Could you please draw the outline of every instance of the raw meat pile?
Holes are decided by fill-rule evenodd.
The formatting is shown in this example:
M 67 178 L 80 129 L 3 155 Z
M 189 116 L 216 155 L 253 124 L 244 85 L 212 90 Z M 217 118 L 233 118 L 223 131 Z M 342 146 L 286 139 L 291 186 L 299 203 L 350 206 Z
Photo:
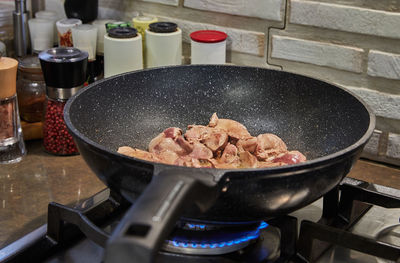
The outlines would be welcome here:
M 185 135 L 180 128 L 172 127 L 166 129 L 150 142 L 148 151 L 132 148 L 127 146 L 123 146 L 118 149 L 119 153 L 129 156 L 154 162 L 191 167 L 202 168 L 218 168 L 223 169 L 246 168 L 261 168 L 279 166 L 298 163 L 306 161 L 306 157 L 298 151 L 288 151 L 286 145 L 278 136 L 269 133 L 261 134 L 256 137 L 251 136 L 246 127 L 238 122 L 230 119 L 219 119 L 215 112 L 211 118 L 208 126 L 196 125 L 189 125 Z

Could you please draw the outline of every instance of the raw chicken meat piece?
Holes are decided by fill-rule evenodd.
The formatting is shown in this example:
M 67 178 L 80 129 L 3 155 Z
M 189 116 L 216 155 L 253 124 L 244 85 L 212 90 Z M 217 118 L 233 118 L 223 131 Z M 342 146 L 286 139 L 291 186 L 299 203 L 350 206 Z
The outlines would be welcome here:
M 219 119 L 216 114 L 217 113 L 214 113 L 210 121 L 209 126 L 215 128 L 226 131 L 230 137 L 234 138 L 235 139 L 243 139 L 247 138 L 252 137 L 245 126 L 238 122 L 233 120 L 227 119 Z
M 215 128 L 211 128 L 206 126 L 196 125 L 189 125 L 187 130 L 185 134 L 185 139 L 192 143 L 200 142 L 207 146 L 212 152 L 216 152 L 225 146 L 228 140 L 228 134 L 224 131 Z
M 212 117 L 210 119 L 208 126 L 211 127 L 215 127 L 217 125 L 218 119 L 217 114 L 215 113 L 213 113 Z
M 287 164 L 294 164 L 306 161 L 306 157 L 301 153 L 298 151 L 289 151 L 289 152 L 282 154 L 282 155 L 275 158 L 274 158 L 273 162 L 281 162 Z
M 279 166 L 285 165 L 284 163 L 274 162 L 258 162 L 257 167 L 260 168 L 278 167 Z
M 209 135 L 212 131 L 212 129 L 206 126 L 198 125 L 189 125 L 187 130 L 184 136 L 187 141 L 191 143 L 199 142 L 209 137 Z
M 257 145 L 257 138 L 255 137 L 249 137 L 251 138 L 242 139 L 238 140 L 236 144 L 237 148 L 238 146 L 239 151 L 247 151 L 251 153 L 254 153 L 256 149 Z
M 287 148 L 285 143 L 277 136 L 273 134 L 267 133 L 266 134 L 262 134 L 257 136 L 257 144 L 255 152 L 255 154 L 260 161 L 263 161 L 269 158 L 269 157 L 273 157 L 281 153 L 287 152 Z
M 239 155 L 240 164 L 241 168 L 255 168 L 258 166 L 258 162 L 256 157 L 249 152 L 247 151 L 242 151 L 244 152 L 240 152 Z
M 189 144 L 183 139 L 182 135 L 182 131 L 178 128 L 168 128 L 161 133 L 156 137 L 149 143 L 149 152 L 158 154 L 164 151 L 169 151 L 174 152 L 179 155 L 183 155 L 187 154 L 191 152 L 191 148 Z
M 182 130 L 179 128 L 173 127 L 171 127 L 166 129 L 163 131 L 163 135 L 164 134 L 166 138 L 170 138 L 175 139 L 179 136 L 182 135 Z
M 156 155 L 157 157 L 160 161 L 161 162 L 166 164 L 170 164 L 174 163 L 179 159 L 179 155 L 174 152 L 170 151 L 163 151 Z
M 200 143 L 195 143 L 192 151 L 189 155 L 191 157 L 197 159 L 205 159 L 203 160 L 211 159 L 213 156 L 213 154 L 211 150 L 204 145 Z
M 200 168 L 235 169 L 240 168 L 267 168 L 300 163 L 306 161 L 306 157 L 298 151 L 288 151 L 286 144 L 276 135 L 269 133 L 262 134 L 254 137 L 247 131 L 246 127 L 236 121 L 228 119 L 219 119 L 215 112 L 209 122 L 208 126 L 198 125 L 189 125 L 184 135 L 182 129 L 175 127 L 169 127 L 149 142 L 149 152 L 125 146 L 119 148 L 118 152 L 125 155 L 150 161 L 181 166 Z
M 137 158 L 142 159 L 153 162 L 156 162 L 160 161 L 154 154 L 149 152 L 138 149 L 135 149 L 128 146 L 123 146 L 118 148 L 118 153 L 120 153 L 128 156 Z
M 238 151 L 236 146 L 232 144 L 228 144 L 225 148 L 220 159 L 220 162 L 223 163 L 231 163 L 236 162 L 239 160 L 238 155 Z

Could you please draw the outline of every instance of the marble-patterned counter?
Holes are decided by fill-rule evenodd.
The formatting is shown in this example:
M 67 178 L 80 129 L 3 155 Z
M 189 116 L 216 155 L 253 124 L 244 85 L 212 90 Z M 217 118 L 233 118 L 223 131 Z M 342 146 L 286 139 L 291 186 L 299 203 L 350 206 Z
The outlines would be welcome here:
M 63 157 L 51 155 L 44 152 L 41 140 L 27 142 L 28 155 L 21 162 L 16 164 L 0 165 L 0 248 L 16 240 L 40 226 L 46 223 L 47 211 L 47 204 L 52 201 L 65 204 L 73 205 L 86 198 L 98 192 L 106 187 L 94 174 L 79 155 Z

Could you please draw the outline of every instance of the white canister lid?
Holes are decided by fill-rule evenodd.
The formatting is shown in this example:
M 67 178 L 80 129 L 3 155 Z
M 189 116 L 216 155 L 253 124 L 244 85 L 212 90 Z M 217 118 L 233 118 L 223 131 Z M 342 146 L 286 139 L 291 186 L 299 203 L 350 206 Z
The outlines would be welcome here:
M 37 18 L 46 19 L 57 21 L 58 20 L 58 16 L 56 12 L 48 10 L 41 10 L 43 11 L 39 11 L 35 13 L 35 17 Z
M 81 23 L 83 22 L 79 19 L 72 18 L 70 19 L 63 19 L 56 22 L 57 27 L 60 28 L 64 28 L 69 29 L 77 25 L 83 24 Z

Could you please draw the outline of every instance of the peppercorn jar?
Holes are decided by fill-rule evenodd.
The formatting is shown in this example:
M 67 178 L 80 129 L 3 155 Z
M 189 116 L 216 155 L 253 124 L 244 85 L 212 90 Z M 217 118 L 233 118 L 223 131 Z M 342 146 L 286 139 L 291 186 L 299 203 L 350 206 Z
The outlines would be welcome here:
M 39 55 L 41 66 L 46 84 L 46 93 L 45 110 L 43 128 L 43 144 L 46 152 L 57 155 L 73 155 L 79 153 L 71 135 L 68 131 L 64 119 L 63 109 L 68 99 L 84 86 L 88 59 L 88 53 L 72 47 L 60 47 L 51 49 L 41 52 Z
M 39 60 L 37 56 L 28 56 L 23 58 L 19 61 L 18 70 L 17 91 L 18 97 L 18 101 L 20 116 L 22 119 L 28 122 L 39 122 L 43 120 L 43 112 L 45 99 L 46 89 L 46 85 L 43 76 Z

